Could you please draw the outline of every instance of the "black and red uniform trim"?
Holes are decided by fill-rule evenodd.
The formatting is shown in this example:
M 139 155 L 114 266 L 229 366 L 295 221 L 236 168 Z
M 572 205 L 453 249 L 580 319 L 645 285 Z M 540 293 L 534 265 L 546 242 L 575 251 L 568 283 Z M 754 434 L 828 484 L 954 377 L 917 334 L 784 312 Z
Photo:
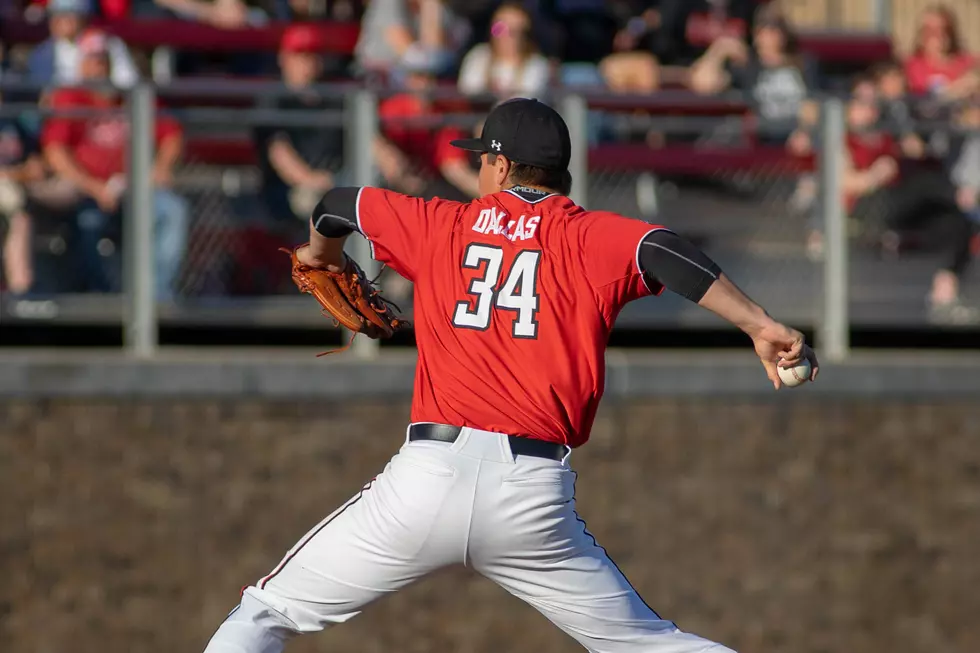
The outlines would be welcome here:
M 358 502 L 366 491 L 370 489 L 375 479 L 373 479 L 363 487 L 361 491 L 340 508 L 332 515 L 323 522 L 295 547 L 276 567 L 270 574 L 260 580 L 257 584 L 258 589 L 264 589 L 268 582 L 275 578 L 300 551 L 328 525 L 341 515 L 349 508 Z

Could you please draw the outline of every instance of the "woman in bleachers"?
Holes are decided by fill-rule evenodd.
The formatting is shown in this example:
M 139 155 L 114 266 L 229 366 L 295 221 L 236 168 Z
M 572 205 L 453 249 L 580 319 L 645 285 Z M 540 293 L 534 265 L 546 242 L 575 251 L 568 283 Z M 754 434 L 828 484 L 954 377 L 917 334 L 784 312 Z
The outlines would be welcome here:
M 770 12 L 765 12 L 756 19 L 751 47 L 741 40 L 730 37 L 721 37 L 714 42 L 707 51 L 691 68 L 690 85 L 694 91 L 704 94 L 717 94 L 732 88 L 744 92 L 753 106 L 758 119 L 757 134 L 761 142 L 784 143 L 797 126 L 799 116 L 809 92 L 817 86 L 816 69 L 813 61 L 799 53 L 795 36 L 785 19 L 780 15 Z
M 913 54 L 905 61 L 905 72 L 910 92 L 917 95 L 928 95 L 945 99 L 965 98 L 978 87 L 977 58 L 963 49 L 955 18 L 951 10 L 943 5 L 936 5 L 929 8 L 922 14 Z
M 492 94 L 502 99 L 518 96 L 525 97 L 537 97 L 547 88 L 551 75 L 550 63 L 539 52 L 531 36 L 531 16 L 521 3 L 510 1 L 502 4 L 495 12 L 491 24 L 489 41 L 475 46 L 464 57 L 458 79 L 458 87 L 461 92 L 468 95 Z

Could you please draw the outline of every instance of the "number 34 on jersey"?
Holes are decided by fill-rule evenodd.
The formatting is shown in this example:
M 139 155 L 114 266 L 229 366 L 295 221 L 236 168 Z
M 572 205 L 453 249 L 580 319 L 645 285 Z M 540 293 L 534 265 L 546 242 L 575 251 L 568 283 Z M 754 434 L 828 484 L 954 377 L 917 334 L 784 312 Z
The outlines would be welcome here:
M 535 339 L 538 332 L 537 314 L 540 306 L 540 299 L 537 291 L 539 266 L 541 255 L 540 250 L 523 250 L 516 255 L 508 270 L 502 270 L 504 255 L 503 247 L 472 242 L 467 246 L 462 263 L 462 268 L 483 270 L 482 274 L 473 278 L 467 291 L 470 298 L 457 302 L 453 316 L 453 325 L 459 328 L 486 331 L 490 326 L 494 308 L 517 313 L 512 328 L 512 337 L 522 339 Z M 529 239 L 534 236 L 540 220 L 540 216 L 522 217 L 517 220 L 506 220 L 506 214 L 491 208 L 482 210 L 472 229 L 482 234 L 500 235 L 512 241 Z M 503 284 L 498 287 L 502 276 Z

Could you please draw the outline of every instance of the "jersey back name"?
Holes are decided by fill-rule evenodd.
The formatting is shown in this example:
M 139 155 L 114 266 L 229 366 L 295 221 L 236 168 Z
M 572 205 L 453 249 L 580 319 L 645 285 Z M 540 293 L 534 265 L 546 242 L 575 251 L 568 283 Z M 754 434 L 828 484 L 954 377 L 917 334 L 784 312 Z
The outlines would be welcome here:
M 637 264 L 638 248 L 645 235 L 662 227 L 610 213 L 586 211 L 564 196 L 518 187 L 463 204 L 437 199 L 427 201 L 375 188 L 362 188 L 356 205 L 359 229 L 371 242 L 374 256 L 414 283 L 414 326 L 419 354 L 412 408 L 412 421 L 451 424 L 580 446 L 587 440 L 605 384 L 605 347 L 615 319 L 625 303 L 663 289 L 644 278 Z

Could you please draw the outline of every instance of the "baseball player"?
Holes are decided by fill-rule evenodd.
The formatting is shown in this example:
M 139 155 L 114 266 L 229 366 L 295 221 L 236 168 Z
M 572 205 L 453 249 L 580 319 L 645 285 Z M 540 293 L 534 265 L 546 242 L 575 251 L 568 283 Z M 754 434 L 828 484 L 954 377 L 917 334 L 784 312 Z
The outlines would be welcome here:
M 815 379 L 818 363 L 800 333 L 777 322 L 741 292 L 704 253 L 665 228 L 606 212 L 585 210 L 569 200 L 570 137 L 561 116 L 540 101 L 517 99 L 499 105 L 487 118 L 481 138 L 453 142 L 455 146 L 481 153 L 480 199 L 465 203 L 421 199 L 375 188 L 336 188 L 326 193 L 312 215 L 310 243 L 296 253 L 306 267 L 345 270 L 344 240 L 355 230 L 371 241 L 373 256 L 414 282 L 418 360 L 411 418 L 404 445 L 375 479 L 305 535 L 269 574 L 243 591 L 241 601 L 215 632 L 206 653 L 269 653 L 281 651 L 290 638 L 350 620 L 371 602 L 447 565 L 465 564 L 527 602 L 591 652 L 721 653 L 730 649 L 682 631 L 647 605 L 576 515 L 570 452 L 587 441 L 604 387 L 604 349 L 617 315 L 627 302 L 668 289 L 720 315 L 750 336 L 769 380 L 779 389 L 778 367 L 810 361 Z

